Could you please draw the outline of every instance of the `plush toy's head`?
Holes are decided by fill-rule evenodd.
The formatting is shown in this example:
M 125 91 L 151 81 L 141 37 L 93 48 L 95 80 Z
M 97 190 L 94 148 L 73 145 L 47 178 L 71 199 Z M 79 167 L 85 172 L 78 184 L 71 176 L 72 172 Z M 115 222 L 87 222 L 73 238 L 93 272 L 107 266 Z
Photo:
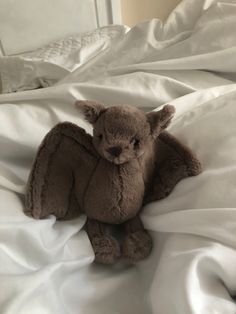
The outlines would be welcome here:
M 168 105 L 164 106 L 162 110 L 146 113 L 134 107 L 121 105 L 117 106 L 107 107 L 107 109 L 104 105 L 91 101 L 77 101 L 76 104 L 85 117 L 87 121 L 93 125 L 93 144 L 99 154 L 107 160 L 116 164 L 122 164 L 130 161 L 135 158 L 139 158 L 144 152 L 145 148 L 149 146 L 150 141 L 154 141 L 157 136 L 168 126 L 174 114 L 175 110 L 173 106 Z

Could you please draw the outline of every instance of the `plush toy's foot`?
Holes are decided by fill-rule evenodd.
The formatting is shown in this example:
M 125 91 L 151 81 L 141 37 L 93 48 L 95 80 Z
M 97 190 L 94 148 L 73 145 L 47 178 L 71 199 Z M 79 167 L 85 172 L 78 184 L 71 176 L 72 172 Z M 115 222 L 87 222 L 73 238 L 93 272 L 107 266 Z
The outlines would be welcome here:
M 141 220 L 139 216 L 135 216 L 134 218 L 128 221 L 124 224 L 125 232 L 125 237 L 123 241 L 121 250 L 122 252 L 122 256 L 130 262 L 133 263 L 137 262 L 145 258 L 151 253 L 152 247 L 152 240 L 150 236 L 146 230 L 145 230 Z
M 107 235 L 108 236 L 98 236 L 91 239 L 91 243 L 95 254 L 95 261 L 99 263 L 108 264 L 112 264 L 119 258 L 121 254 L 120 251 L 120 247 L 118 241 L 112 237 Z
M 124 240 L 122 246 L 122 256 L 127 259 L 132 263 L 138 262 L 139 261 L 149 256 L 151 252 L 152 248 L 152 240 L 149 234 L 144 230 L 141 230 L 134 232 L 127 235 Z
M 100 263 L 107 264 L 112 264 L 119 258 L 121 254 L 120 250 L 120 246 L 117 240 L 111 236 L 106 233 L 106 231 L 105 224 L 93 219 L 88 219 L 86 225 L 86 229 L 94 251 L 95 255 L 95 261 Z

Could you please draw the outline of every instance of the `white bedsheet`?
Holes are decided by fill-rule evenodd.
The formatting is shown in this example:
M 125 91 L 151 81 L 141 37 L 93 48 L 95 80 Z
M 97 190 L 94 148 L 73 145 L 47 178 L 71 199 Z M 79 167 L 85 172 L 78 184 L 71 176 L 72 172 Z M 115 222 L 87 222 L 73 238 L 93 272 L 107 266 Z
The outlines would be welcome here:
M 50 88 L 4 95 L 0 97 L 0 314 L 6 314 L 168 314 L 236 314 L 236 306 L 232 297 L 236 292 L 236 108 L 236 86 L 235 82 L 236 68 L 236 1 L 186 0 L 180 4 L 164 26 L 155 20 L 138 25 L 109 50 L 103 52 Z M 146 227 L 152 234 L 154 241 L 154 250 L 149 259 L 134 266 L 119 264 L 111 267 L 92 264 L 93 253 L 86 234 L 82 229 L 86 217 L 64 222 L 56 222 L 53 216 L 41 221 L 31 219 L 23 215 L 23 197 L 26 180 L 37 148 L 45 133 L 59 121 L 73 121 L 91 132 L 91 127 L 83 120 L 73 104 L 78 99 L 94 99 L 110 104 L 132 104 L 145 109 L 153 109 L 168 102 L 176 107 L 177 113 L 169 130 L 195 151 L 202 162 L 204 171 L 201 175 L 181 181 L 167 199 L 147 205 L 144 209 L 142 217 Z

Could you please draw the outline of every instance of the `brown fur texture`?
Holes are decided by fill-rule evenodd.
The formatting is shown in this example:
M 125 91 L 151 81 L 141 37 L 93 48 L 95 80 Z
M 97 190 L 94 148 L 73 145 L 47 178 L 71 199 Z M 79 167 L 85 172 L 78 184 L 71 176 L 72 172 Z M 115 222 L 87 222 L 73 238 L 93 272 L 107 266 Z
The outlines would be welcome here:
M 146 257 L 151 253 L 152 241 L 139 218 L 139 214 L 143 204 L 166 197 L 181 179 L 199 174 L 201 170 L 201 165 L 193 153 L 165 130 L 170 123 L 175 111 L 174 107 L 169 105 L 164 106 L 162 110 L 150 112 L 146 114 L 138 109 L 130 106 L 115 106 L 107 108 L 103 105 L 90 101 L 78 101 L 76 105 L 86 118 L 93 126 L 93 136 L 91 136 L 78 126 L 68 122 L 61 123 L 56 126 L 47 134 L 38 151 L 27 185 L 25 213 L 35 218 L 44 218 L 51 214 L 55 215 L 59 219 L 71 219 L 83 213 L 87 215 L 86 229 L 95 253 L 95 260 L 102 263 L 113 263 L 122 256 L 132 262 L 136 262 Z M 118 239 L 107 230 L 109 225 L 119 225 L 121 235 Z

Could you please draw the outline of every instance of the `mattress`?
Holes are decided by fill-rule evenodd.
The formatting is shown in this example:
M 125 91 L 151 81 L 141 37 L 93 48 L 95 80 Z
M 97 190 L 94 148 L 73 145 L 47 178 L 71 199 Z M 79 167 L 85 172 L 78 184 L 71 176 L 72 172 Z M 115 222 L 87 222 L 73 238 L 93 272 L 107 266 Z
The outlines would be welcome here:
M 37 69 L 41 69 L 40 78 L 45 79 L 44 74 L 53 68 L 63 70 L 46 86 L 40 85 L 14 84 L 14 94 L 9 80 L 9 89 L 0 95 L 0 314 L 133 314 L 231 314 L 236 313 L 234 298 L 236 287 L 236 125 L 236 39 L 235 35 L 236 21 L 236 2 L 232 0 L 184 0 L 172 13 L 165 24 L 156 19 L 142 23 L 124 32 L 74 67 L 67 67 L 68 54 L 60 59 L 38 60 L 20 55 L 18 77 L 22 83 L 27 75 L 24 64 L 31 65 L 37 63 Z M 156 109 L 168 103 L 176 107 L 176 114 L 168 130 L 190 147 L 197 155 L 204 167 L 201 175 L 182 180 L 166 199 L 148 204 L 142 209 L 142 219 L 146 228 L 150 231 L 154 242 L 153 252 L 149 258 L 134 265 L 120 262 L 112 266 L 94 264 L 94 253 L 83 226 L 87 218 L 83 216 L 69 221 L 57 221 L 53 215 L 43 220 L 35 220 L 23 214 L 25 185 L 38 147 L 45 134 L 58 122 L 71 121 L 91 132 L 91 128 L 74 105 L 76 99 L 94 99 L 107 105 L 130 104 L 146 111 Z M 38 72 L 31 66 L 30 79 L 39 79 Z M 4 59 L 4 63 L 13 61 Z

